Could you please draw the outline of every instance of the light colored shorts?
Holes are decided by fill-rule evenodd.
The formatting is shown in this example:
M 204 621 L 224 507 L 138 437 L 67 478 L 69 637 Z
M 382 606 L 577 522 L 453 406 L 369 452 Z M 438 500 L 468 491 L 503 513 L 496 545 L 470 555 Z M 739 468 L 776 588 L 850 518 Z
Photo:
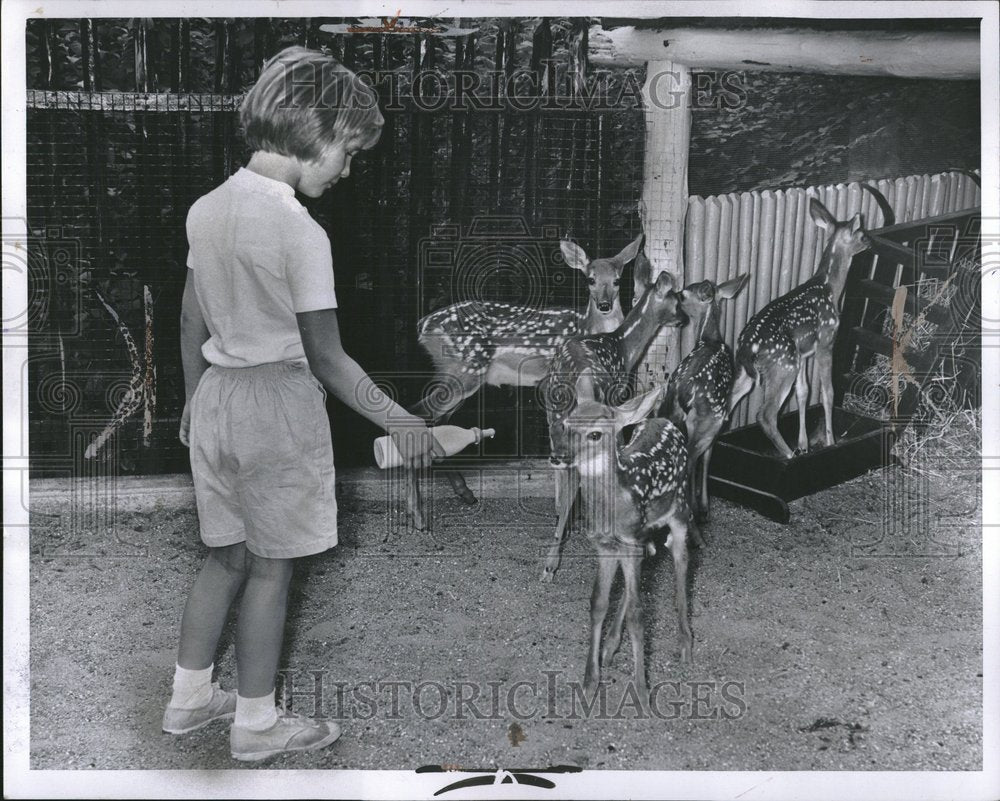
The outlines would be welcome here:
M 330 427 L 325 407 L 326 392 L 304 362 L 285 361 L 244 368 L 209 367 L 198 384 L 191 404 L 190 455 L 202 540 L 212 548 L 244 542 L 251 553 L 268 558 L 293 558 L 321 552 L 337 544 L 335 477 Z

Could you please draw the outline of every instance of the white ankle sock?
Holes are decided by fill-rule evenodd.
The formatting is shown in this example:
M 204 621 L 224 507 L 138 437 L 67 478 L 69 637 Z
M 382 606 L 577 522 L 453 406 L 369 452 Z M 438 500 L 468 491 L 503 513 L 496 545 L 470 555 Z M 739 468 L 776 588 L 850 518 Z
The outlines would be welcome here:
M 275 693 L 273 689 L 268 695 L 255 698 L 246 698 L 238 694 L 235 715 L 234 726 L 259 731 L 269 729 L 277 720 L 277 711 L 275 705 Z
M 196 670 L 188 670 L 176 664 L 170 706 L 180 709 L 196 709 L 206 705 L 212 699 L 212 691 L 211 680 L 214 664 L 204 669 Z

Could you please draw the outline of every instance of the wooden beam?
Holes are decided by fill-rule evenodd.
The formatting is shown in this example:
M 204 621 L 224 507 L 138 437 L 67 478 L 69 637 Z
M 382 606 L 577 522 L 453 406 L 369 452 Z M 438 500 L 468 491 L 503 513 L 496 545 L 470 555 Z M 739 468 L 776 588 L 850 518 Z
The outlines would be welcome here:
M 139 111 L 164 112 L 189 111 L 239 111 L 244 94 L 167 93 L 123 92 L 96 92 L 27 90 L 27 108 L 39 108 L 84 111 L 123 112 Z
M 624 27 L 607 30 L 598 25 L 591 28 L 589 36 L 590 59 L 594 65 L 640 66 L 648 61 L 669 60 L 696 68 L 818 73 L 834 75 L 885 76 L 960 80 L 977 79 L 980 74 L 979 34 L 974 31 L 905 32 L 893 31 L 821 31 L 768 28 L 745 30 L 727 30 L 682 28 L 657 30 Z
M 691 122 L 691 76 L 688 66 L 663 60 L 648 63 L 643 92 L 645 131 L 644 179 L 640 211 L 645 237 L 644 250 L 651 264 L 654 279 L 665 270 L 674 277 L 676 287 L 682 286 L 684 279 L 683 247 L 685 219 L 688 201 L 688 156 Z M 640 390 L 662 381 L 666 370 L 673 370 L 680 361 L 681 339 L 677 328 L 665 328 L 655 338 L 637 372 Z

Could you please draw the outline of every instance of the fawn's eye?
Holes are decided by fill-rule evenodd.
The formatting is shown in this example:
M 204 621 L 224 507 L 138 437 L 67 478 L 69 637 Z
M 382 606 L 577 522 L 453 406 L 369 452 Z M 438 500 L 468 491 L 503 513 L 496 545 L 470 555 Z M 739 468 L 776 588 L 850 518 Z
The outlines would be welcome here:
M 616 279 L 613 281 L 613 285 L 615 286 L 619 286 L 620 284 L 620 279 Z
M 595 442 L 600 440 L 603 436 L 603 432 L 599 431 L 591 431 L 587 436 L 588 439 Z
M 596 280 L 594 277 L 590 277 L 589 279 L 588 277 L 588 282 L 590 286 L 596 285 Z

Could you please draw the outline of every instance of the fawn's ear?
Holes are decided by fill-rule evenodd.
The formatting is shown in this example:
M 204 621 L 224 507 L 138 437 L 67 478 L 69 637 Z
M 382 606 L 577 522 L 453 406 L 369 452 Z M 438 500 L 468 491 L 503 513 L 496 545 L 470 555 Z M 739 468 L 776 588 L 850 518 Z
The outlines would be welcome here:
M 615 408 L 615 427 L 619 429 L 639 422 L 648 417 L 660 404 L 667 385 L 662 384 L 642 395 L 638 396 Z
M 749 281 L 749 273 L 745 273 L 717 286 L 717 295 L 722 298 L 730 299 L 739 294 Z
M 567 266 L 581 271 L 585 273 L 590 262 L 584 250 L 578 245 L 567 240 L 560 240 L 560 249 Z
M 664 269 L 657 277 L 655 284 L 658 293 L 666 293 L 672 291 L 675 285 L 675 280 L 673 275 Z
M 635 259 L 643 239 L 643 235 L 641 233 L 636 239 L 615 256 L 612 260 L 619 265 L 619 270 L 625 265 Z
M 810 198 L 810 214 L 814 222 L 821 228 L 825 230 L 832 230 L 836 223 L 835 219 L 821 202 L 815 198 Z
M 640 249 L 635 258 L 635 262 L 633 268 L 633 284 L 634 290 L 633 303 L 637 303 L 640 297 L 644 294 L 651 284 L 652 278 L 652 265 L 646 257 L 644 253 Z

